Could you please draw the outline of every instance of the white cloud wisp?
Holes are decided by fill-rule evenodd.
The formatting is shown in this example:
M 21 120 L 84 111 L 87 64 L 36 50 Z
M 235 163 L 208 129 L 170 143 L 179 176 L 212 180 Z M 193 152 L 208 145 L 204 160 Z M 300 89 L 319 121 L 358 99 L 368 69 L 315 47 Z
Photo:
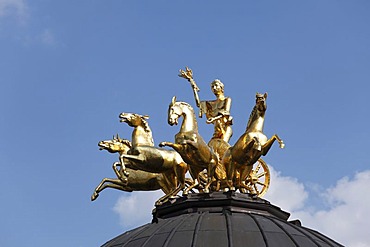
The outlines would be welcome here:
M 26 3 L 25 0 L 0 0 L 0 18 L 3 17 L 10 16 L 14 16 L 19 19 L 21 20 L 25 18 L 27 14 L 27 10 L 28 8 Z
M 130 193 L 120 197 L 116 203 L 113 209 L 119 216 L 120 220 L 120 224 L 126 228 L 130 228 L 135 227 L 151 222 L 152 216 L 151 212 L 154 207 L 155 201 L 159 198 L 163 196 L 163 192 L 158 190 L 158 191 L 141 192 L 136 192 Z

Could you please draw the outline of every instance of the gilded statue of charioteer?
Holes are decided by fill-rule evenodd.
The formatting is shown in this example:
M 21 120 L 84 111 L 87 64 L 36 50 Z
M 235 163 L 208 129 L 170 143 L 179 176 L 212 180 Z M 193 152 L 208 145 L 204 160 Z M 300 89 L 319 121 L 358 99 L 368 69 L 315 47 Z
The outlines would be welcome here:
M 224 84 L 218 79 L 214 80 L 211 84 L 212 91 L 216 97 L 216 100 L 200 101 L 198 93 L 200 90 L 196 84 L 193 78 L 193 71 L 186 66 L 186 70 L 180 70 L 179 76 L 184 78 L 188 80 L 192 87 L 196 104 L 199 109 L 199 117 L 202 117 L 204 113 L 207 118 L 206 123 L 214 125 L 214 133 L 212 139 L 221 139 L 228 143 L 232 135 L 232 118 L 230 114 L 231 102 L 231 98 L 224 95 Z
M 177 125 L 182 117 L 180 130 L 175 136 L 175 142 L 163 141 L 155 148 L 151 130 L 147 121 L 149 117 L 131 113 L 120 113 L 120 120 L 133 128 L 131 141 L 122 139 L 117 136 L 111 140 L 103 141 L 99 143 L 100 148 L 119 155 L 119 161 L 113 164 L 113 169 L 118 178 L 114 179 L 105 178 L 94 191 L 91 199 L 95 200 L 101 191 L 106 188 L 113 188 L 125 191 L 152 190 L 162 189 L 165 195 L 156 202 L 157 206 L 176 196 L 182 190 L 184 195 L 197 190 L 201 193 L 208 193 L 221 190 L 225 191 L 238 189 L 240 192 L 263 196 L 269 187 L 270 177 L 268 166 L 260 157 L 266 155 L 276 139 L 282 149 L 285 143 L 275 134 L 269 140 L 263 132 L 267 94 L 256 94 L 256 103 L 249 118 L 246 129 L 233 146 L 228 143 L 233 133 L 231 127 L 233 119 L 230 114 L 231 98 L 225 96 L 223 83 L 216 79 L 210 84 L 216 100 L 201 101 L 198 94 L 199 89 L 194 80 L 192 70 L 186 67 L 185 71 L 181 69 L 179 76 L 188 80 L 193 90 L 196 105 L 199 109 L 199 117 L 206 115 L 206 123 L 214 125 L 214 133 L 208 144 L 199 133 L 195 113 L 191 105 L 185 102 L 177 101 L 174 96 L 168 108 L 168 124 Z M 192 179 L 184 177 L 188 170 Z M 170 147 L 174 150 L 162 148 L 166 146 Z

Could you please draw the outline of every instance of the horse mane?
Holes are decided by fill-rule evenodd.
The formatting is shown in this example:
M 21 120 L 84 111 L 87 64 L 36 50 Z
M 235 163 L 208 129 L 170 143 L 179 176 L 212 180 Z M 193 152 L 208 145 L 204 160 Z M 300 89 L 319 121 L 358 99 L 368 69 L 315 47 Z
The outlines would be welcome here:
M 180 105 L 182 105 L 188 107 L 191 112 L 192 112 L 193 118 L 196 123 L 197 120 L 195 114 L 194 108 L 188 103 L 183 101 L 178 101 L 180 102 L 175 102 L 178 103 Z
M 151 133 L 151 130 L 148 123 L 145 119 L 144 117 L 140 116 L 143 123 L 143 125 L 145 132 L 149 133 L 150 131 Z
M 149 126 L 148 120 L 147 122 L 144 116 L 140 116 L 140 117 L 142 121 L 144 131 L 148 134 L 149 140 L 146 140 L 150 142 L 150 144 L 154 145 L 154 141 L 152 132 Z
M 173 104 L 169 106 L 172 106 L 176 104 L 180 105 L 184 105 L 192 109 L 194 108 L 188 103 L 184 101 L 177 101 Z
M 176 103 L 187 106 L 188 107 L 192 110 L 193 110 L 193 108 L 190 104 L 186 102 L 180 101 L 181 102 L 176 102 Z
M 125 145 L 129 147 L 130 149 L 132 146 L 132 145 L 131 141 L 130 141 L 126 139 L 120 139 L 120 142 Z
M 257 106 L 253 106 L 255 107 L 253 108 L 251 113 L 250 114 L 246 129 L 248 129 L 249 128 L 254 116 L 255 116 L 255 115 L 257 111 Z

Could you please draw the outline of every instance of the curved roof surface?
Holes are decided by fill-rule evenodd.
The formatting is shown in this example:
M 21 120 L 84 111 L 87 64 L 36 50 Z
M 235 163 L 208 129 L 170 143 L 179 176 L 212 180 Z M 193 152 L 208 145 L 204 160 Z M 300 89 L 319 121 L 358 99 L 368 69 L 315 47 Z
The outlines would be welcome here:
M 243 246 L 254 247 L 272 247 L 276 246 L 293 247 L 309 247 L 313 246 L 332 247 L 343 246 L 318 232 L 301 226 L 299 221 L 291 222 L 287 221 L 289 214 L 265 200 L 257 198 L 252 198 L 247 195 L 235 193 L 221 193 L 217 192 L 210 195 L 198 194 L 176 200 L 175 202 L 157 207 L 154 211 L 153 222 L 124 233 L 106 243 L 102 247 L 171 247 L 220 246 L 239 247 Z

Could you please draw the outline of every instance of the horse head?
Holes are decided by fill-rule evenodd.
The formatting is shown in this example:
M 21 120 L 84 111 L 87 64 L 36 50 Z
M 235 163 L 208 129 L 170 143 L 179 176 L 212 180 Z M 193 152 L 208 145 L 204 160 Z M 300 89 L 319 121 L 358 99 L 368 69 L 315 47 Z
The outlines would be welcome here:
M 178 102 L 176 102 L 176 96 L 174 96 L 169 106 L 168 113 L 168 124 L 172 126 L 178 124 L 178 120 L 181 115 L 182 115 L 182 111 L 180 107 L 178 107 Z
M 124 113 L 124 112 L 119 115 L 120 121 L 121 122 L 127 123 L 128 125 L 132 127 L 143 126 L 147 125 L 147 123 L 146 119 L 149 119 L 149 116 L 145 115 L 141 115 L 134 113 Z
M 267 107 L 266 101 L 267 97 L 267 93 L 264 94 L 256 93 L 256 106 L 257 110 L 262 112 L 266 111 Z
M 149 116 L 145 115 L 141 115 L 134 113 L 124 113 L 124 112 L 119 115 L 120 121 L 121 122 L 127 123 L 129 126 L 135 128 L 133 129 L 131 142 L 132 140 L 132 146 L 135 147 L 138 145 L 145 145 L 154 146 L 154 143 L 151 128 L 150 130 L 149 123 L 145 120 L 149 119 Z
M 121 139 L 118 135 L 114 136 L 113 137 L 111 140 L 104 140 L 99 142 L 98 145 L 100 150 L 106 150 L 111 153 L 115 153 L 118 152 L 122 153 L 126 153 L 130 150 L 131 146 L 131 142 L 125 139 Z

